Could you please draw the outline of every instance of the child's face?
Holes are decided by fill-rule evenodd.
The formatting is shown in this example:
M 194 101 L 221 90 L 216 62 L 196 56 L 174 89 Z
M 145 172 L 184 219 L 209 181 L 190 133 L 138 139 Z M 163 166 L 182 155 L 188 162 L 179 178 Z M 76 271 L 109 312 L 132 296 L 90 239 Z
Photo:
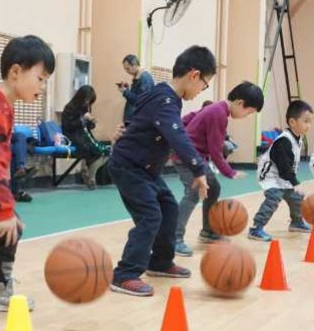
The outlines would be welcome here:
M 31 103 L 35 101 L 43 92 L 46 84 L 46 82 L 50 75 L 46 72 L 44 68 L 43 63 L 39 63 L 28 69 L 24 69 L 20 66 L 16 64 L 12 67 L 13 87 L 16 99 L 20 99 L 27 103 Z
M 234 119 L 239 119 L 247 117 L 247 116 L 256 112 L 257 112 L 257 109 L 252 107 L 244 107 L 244 101 L 242 100 L 236 100 L 232 102 L 231 111 L 231 117 Z
M 312 122 L 313 114 L 309 111 L 305 111 L 304 113 L 303 111 L 300 117 L 296 119 L 292 118 L 289 119 L 289 126 L 293 132 L 295 134 L 299 136 L 305 135 L 309 130 L 311 126 Z
M 198 70 L 192 70 L 187 74 L 186 75 L 186 79 L 184 85 L 184 90 L 183 99 L 186 100 L 191 100 L 195 98 L 198 94 L 205 90 L 209 87 L 209 83 L 213 76 L 210 75 L 206 76 L 202 76 L 201 72 Z

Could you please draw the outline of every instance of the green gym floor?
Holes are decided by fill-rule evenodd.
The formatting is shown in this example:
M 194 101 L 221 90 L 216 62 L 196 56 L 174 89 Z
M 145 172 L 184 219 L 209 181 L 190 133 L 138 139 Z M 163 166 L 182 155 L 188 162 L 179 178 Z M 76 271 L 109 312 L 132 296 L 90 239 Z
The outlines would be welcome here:
M 131 218 L 124 207 L 117 190 L 114 185 L 108 185 L 97 189 L 96 191 L 90 191 L 82 186 L 62 186 L 52 190 L 33 190 L 27 191 L 32 194 L 34 200 L 30 203 L 19 203 L 17 206 L 17 211 L 26 225 L 23 237 L 23 240 L 88 227 L 96 226 L 100 224 L 124 220 Z M 239 180 L 231 180 L 219 175 L 217 177 L 221 183 L 222 191 L 221 197 L 223 198 L 241 195 L 255 192 L 261 190 L 256 179 L 256 170 L 247 170 L 248 175 L 245 179 Z M 176 174 L 163 176 L 179 201 L 183 193 L 183 187 Z M 300 164 L 298 178 L 302 181 L 310 180 L 312 178 L 308 168 L 308 164 L 304 162 Z

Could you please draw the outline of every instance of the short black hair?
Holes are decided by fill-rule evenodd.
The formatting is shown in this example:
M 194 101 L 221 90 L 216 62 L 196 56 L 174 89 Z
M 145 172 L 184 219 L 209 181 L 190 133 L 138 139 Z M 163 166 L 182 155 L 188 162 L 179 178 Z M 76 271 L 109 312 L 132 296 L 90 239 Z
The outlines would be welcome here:
M 301 117 L 302 113 L 308 111 L 313 114 L 313 110 L 311 106 L 307 103 L 301 100 L 294 100 L 296 101 L 292 101 L 289 105 L 286 114 L 286 121 L 289 126 L 289 120 L 292 118 L 297 120 L 297 119 Z
M 264 104 L 264 97 L 262 89 L 258 86 L 257 85 L 247 81 L 245 81 L 235 87 L 229 92 L 228 97 L 227 97 L 229 101 L 242 100 L 244 101 L 244 106 L 245 108 L 249 107 L 256 108 L 258 113 L 259 112 L 260 112 Z
M 209 105 L 213 104 L 213 101 L 209 100 L 205 100 L 202 104 L 202 108 Z
M 19 65 L 24 69 L 29 69 L 38 64 L 42 62 L 45 70 L 48 74 L 52 74 L 55 68 L 55 58 L 53 53 L 51 49 L 48 44 L 38 37 L 31 35 L 27 35 L 27 36 L 15 38 L 10 41 L 6 46 L 3 51 L 1 58 L 1 73 L 2 79 L 6 79 L 8 76 L 10 68 L 15 64 Z
M 90 106 L 96 101 L 96 93 L 93 87 L 89 85 L 82 85 L 77 91 L 70 102 L 68 103 L 70 104 L 74 107 L 78 107 L 77 108 L 85 106 L 87 100 Z
M 126 62 L 132 66 L 136 65 L 138 66 L 140 65 L 140 61 L 139 61 L 138 57 L 132 54 L 128 54 L 128 55 L 124 57 L 122 63 Z
M 173 69 L 173 78 L 178 78 L 182 77 L 186 74 L 193 69 L 199 70 L 203 76 L 212 75 L 216 74 L 216 61 L 214 56 L 211 51 L 207 48 L 196 45 L 190 47 L 178 56 L 175 62 Z

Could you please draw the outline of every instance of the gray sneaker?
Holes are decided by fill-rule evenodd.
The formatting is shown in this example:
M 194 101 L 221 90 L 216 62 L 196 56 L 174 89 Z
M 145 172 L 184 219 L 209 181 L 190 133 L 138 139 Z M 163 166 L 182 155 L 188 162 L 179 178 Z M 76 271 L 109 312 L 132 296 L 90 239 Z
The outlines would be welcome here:
M 193 255 L 193 251 L 188 245 L 183 242 L 177 242 L 175 246 L 175 254 L 179 256 L 188 257 L 192 256 Z
M 5 286 L 3 283 L 0 283 L 0 312 L 7 312 L 8 310 L 11 296 L 13 296 L 13 279 L 11 278 Z M 29 311 L 32 311 L 34 308 L 34 300 L 30 298 L 27 298 L 27 300 Z
M 220 235 L 213 233 L 208 232 L 203 230 L 202 229 L 198 237 L 198 241 L 201 243 L 207 244 L 221 242 L 230 242 L 230 239 L 225 236 Z

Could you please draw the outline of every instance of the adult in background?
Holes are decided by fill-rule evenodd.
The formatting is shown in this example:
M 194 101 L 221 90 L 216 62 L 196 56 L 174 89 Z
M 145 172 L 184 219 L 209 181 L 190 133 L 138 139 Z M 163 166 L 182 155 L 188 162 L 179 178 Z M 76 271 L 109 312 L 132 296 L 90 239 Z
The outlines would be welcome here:
M 140 95 L 146 92 L 151 91 L 154 86 L 154 82 L 152 77 L 150 73 L 140 68 L 140 64 L 139 59 L 134 55 L 130 54 L 124 57 L 122 62 L 124 68 L 127 73 L 133 77 L 131 85 L 126 82 L 120 81 L 122 82 L 117 83 L 118 88 L 121 93 L 126 100 L 124 111 L 123 120 L 124 124 L 127 126 L 131 120 L 135 109 L 135 105 Z
M 65 136 L 70 139 L 73 144 L 77 147 L 79 155 L 86 161 L 88 172 L 82 171 L 82 177 L 85 184 L 91 189 L 96 189 L 96 175 L 97 171 L 106 161 L 110 151 L 108 146 L 96 139 L 93 135 L 92 131 L 96 125 L 96 119 L 92 116 L 91 111 L 92 104 L 96 101 L 96 93 L 92 86 L 84 85 L 78 90 L 71 100 L 65 107 L 62 113 L 61 121 L 62 123 L 62 131 Z

